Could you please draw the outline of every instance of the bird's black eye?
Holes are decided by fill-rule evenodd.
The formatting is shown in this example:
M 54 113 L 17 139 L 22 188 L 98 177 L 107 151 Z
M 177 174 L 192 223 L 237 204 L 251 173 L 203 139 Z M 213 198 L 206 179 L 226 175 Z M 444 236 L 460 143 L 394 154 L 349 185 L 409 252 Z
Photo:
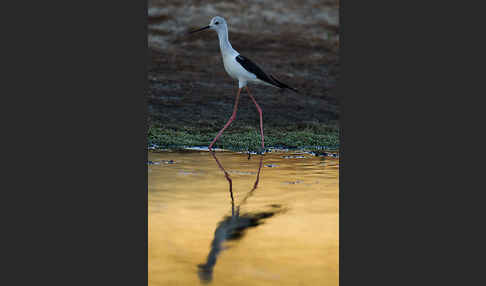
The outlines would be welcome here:
M 218 23 L 220 22 L 215 22 L 216 25 L 220 24 Z

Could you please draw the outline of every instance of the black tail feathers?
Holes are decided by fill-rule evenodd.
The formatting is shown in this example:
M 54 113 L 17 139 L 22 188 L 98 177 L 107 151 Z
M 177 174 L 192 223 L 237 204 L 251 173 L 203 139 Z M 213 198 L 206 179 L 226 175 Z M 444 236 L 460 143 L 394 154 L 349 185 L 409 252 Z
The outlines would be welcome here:
M 299 93 L 298 90 L 295 89 L 281 82 L 274 77 L 275 76 L 270 75 L 270 77 L 276 84 L 279 88 L 284 88 L 289 89 L 297 93 Z

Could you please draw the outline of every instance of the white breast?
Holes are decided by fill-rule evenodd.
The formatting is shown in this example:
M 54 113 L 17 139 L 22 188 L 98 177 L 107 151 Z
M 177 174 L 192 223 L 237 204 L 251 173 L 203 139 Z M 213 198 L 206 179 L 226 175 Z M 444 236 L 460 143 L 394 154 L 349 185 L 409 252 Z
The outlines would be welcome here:
M 237 73 L 237 71 L 235 67 L 235 64 L 231 62 L 235 61 L 234 57 L 230 55 L 227 56 L 223 56 L 223 61 L 224 67 L 226 71 L 233 79 L 237 79 L 238 78 Z

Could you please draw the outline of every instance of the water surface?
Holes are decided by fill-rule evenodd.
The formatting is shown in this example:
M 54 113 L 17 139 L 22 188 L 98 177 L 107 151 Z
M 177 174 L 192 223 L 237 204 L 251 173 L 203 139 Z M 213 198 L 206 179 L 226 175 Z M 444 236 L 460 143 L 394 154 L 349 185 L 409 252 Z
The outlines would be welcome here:
M 337 159 L 312 156 L 308 154 L 279 152 L 262 155 L 251 155 L 228 152 L 218 152 L 213 155 L 208 152 L 191 151 L 187 152 L 175 152 L 149 153 L 148 175 L 149 179 L 148 216 L 149 228 L 148 239 L 149 285 L 338 285 L 339 270 L 338 265 L 339 236 L 338 231 L 338 201 L 339 163 Z

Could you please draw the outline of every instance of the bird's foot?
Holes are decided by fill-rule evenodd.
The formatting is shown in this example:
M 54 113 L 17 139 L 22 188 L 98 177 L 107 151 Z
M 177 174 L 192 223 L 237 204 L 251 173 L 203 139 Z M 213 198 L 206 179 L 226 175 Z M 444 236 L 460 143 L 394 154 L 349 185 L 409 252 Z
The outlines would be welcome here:
M 263 155 L 266 151 L 263 145 L 262 148 L 258 151 L 257 152 L 258 155 Z

